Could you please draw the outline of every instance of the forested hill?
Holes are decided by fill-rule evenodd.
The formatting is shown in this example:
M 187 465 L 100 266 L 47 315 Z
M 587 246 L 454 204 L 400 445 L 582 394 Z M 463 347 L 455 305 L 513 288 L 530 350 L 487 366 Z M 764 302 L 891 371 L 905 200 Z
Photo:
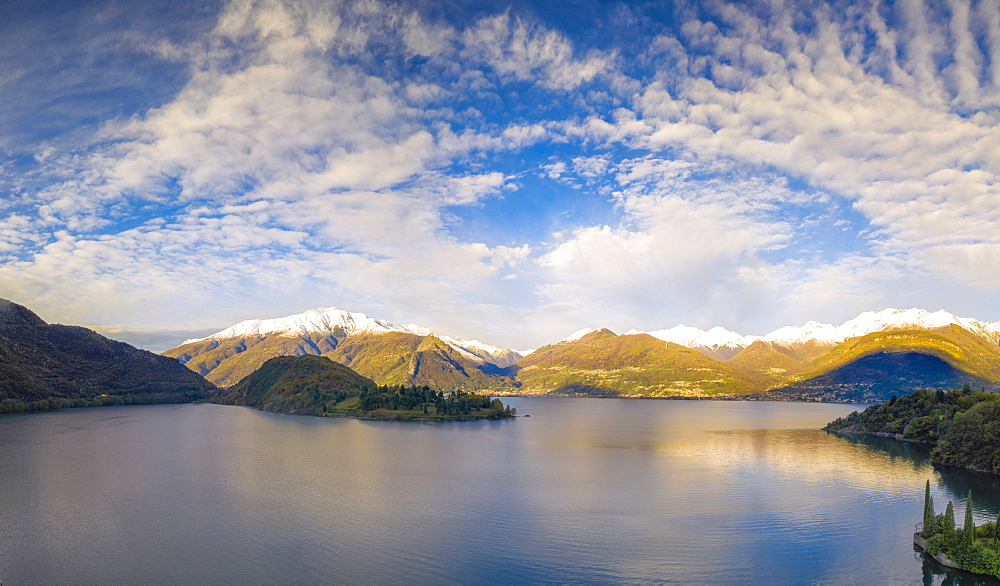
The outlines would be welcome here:
M 237 384 L 219 392 L 212 400 L 219 403 L 250 406 L 273 412 L 327 416 L 347 416 L 372 419 L 428 420 L 469 419 L 496 419 L 513 416 L 512 410 L 504 406 L 500 400 L 477 394 L 457 391 L 446 396 L 444 392 L 435 392 L 428 386 L 406 386 L 402 385 L 380 386 L 349 368 L 325 357 L 307 354 L 299 357 L 287 356 L 272 358 Z
M 171 359 L 104 337 L 87 328 L 48 324 L 24 306 L 0 298 L 0 412 L 16 412 L 68 407 L 160 403 L 182 403 L 205 398 L 214 386 L 203 378 Z
M 974 390 L 968 385 L 961 389 L 948 391 L 919 390 L 909 395 L 897 397 L 831 422 L 823 429 L 837 433 L 859 433 L 894 436 L 899 439 L 929 443 L 935 446 L 932 452 L 932 462 L 996 474 L 1000 474 L 1000 395 Z

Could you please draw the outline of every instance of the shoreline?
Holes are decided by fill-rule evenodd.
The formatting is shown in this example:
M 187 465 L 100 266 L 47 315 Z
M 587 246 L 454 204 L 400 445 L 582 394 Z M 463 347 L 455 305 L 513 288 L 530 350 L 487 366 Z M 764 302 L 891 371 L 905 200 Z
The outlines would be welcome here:
M 943 551 L 936 554 L 930 554 L 927 550 L 927 540 L 922 537 L 918 531 L 913 534 L 913 544 L 919 549 L 921 553 L 926 555 L 942 566 L 951 569 L 960 571 L 975 576 L 988 578 L 994 581 L 998 578 L 991 574 L 985 574 L 973 571 L 963 567 L 959 564 L 947 556 Z

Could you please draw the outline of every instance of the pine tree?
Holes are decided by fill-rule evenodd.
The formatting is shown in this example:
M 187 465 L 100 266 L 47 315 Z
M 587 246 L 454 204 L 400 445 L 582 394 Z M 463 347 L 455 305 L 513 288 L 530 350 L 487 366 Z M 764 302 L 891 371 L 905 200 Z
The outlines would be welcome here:
M 973 547 L 975 543 L 975 527 L 972 509 L 972 491 L 970 490 L 968 494 L 966 507 L 965 518 L 963 529 L 963 544 L 969 547 Z
M 952 549 L 957 543 L 954 514 L 954 509 L 952 501 L 949 501 L 946 509 L 944 523 L 942 530 L 943 538 L 943 542 L 946 549 Z
M 929 480 L 927 480 L 925 491 L 925 497 L 923 519 L 923 527 L 921 533 L 922 537 L 927 538 L 934 534 L 935 530 L 935 519 L 933 502 L 930 487 Z

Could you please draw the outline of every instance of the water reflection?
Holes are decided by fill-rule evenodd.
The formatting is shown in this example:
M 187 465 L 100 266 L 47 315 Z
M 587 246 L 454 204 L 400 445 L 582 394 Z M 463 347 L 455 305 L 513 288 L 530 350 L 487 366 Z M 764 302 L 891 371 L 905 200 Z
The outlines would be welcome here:
M 733 430 L 709 432 L 708 438 L 690 441 L 671 447 L 677 453 L 733 469 L 762 466 L 769 474 L 786 476 L 813 483 L 825 484 L 833 482 L 898 496 L 901 490 L 908 493 L 923 487 L 924 481 L 933 476 L 934 472 L 927 459 L 901 459 L 896 455 L 817 430 L 802 429 L 782 430 L 765 429 L 761 430 Z
M 514 399 L 510 402 L 531 419 L 451 424 L 369 422 L 274 415 L 243 408 L 203 405 L 82 410 L 0 420 L 0 581 L 332 582 L 566 582 L 855 583 L 920 582 L 927 570 L 911 549 L 912 528 L 921 513 L 924 481 L 931 477 L 938 506 L 974 488 L 978 510 L 993 508 L 998 490 L 983 477 L 933 469 L 919 447 L 835 436 L 818 428 L 855 408 L 835 405 L 560 399 Z
M 962 507 L 970 489 L 974 496 L 974 510 L 977 523 L 994 522 L 1000 507 L 1000 476 L 965 470 L 957 468 L 935 465 L 933 469 L 932 485 L 937 483 L 938 493 L 934 498 L 942 510 L 948 499 L 955 501 L 957 506 L 961 501 Z M 844 435 L 843 438 L 852 443 L 869 449 L 872 453 L 885 455 L 891 458 L 905 460 L 922 469 L 929 465 L 932 446 L 883 437 L 856 435 Z

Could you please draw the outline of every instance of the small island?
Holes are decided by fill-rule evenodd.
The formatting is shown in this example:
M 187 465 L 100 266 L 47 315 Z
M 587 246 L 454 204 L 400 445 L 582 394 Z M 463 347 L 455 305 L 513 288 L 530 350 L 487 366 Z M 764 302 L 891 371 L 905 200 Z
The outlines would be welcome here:
M 917 524 L 917 531 L 914 535 L 914 545 L 944 566 L 989 576 L 1000 578 L 1000 536 L 997 531 L 1000 526 L 1000 514 L 995 523 L 986 523 L 978 527 L 974 524 L 972 502 L 972 491 L 969 492 L 965 505 L 965 518 L 961 529 L 956 528 L 953 503 L 949 501 L 944 514 L 935 514 L 929 479 L 926 485 L 925 492 L 923 522 Z
M 299 357 L 287 356 L 273 358 L 236 384 L 215 394 L 208 401 L 223 404 L 252 406 L 265 411 L 331 417 L 410 421 L 431 421 L 501 419 L 515 417 L 516 410 L 489 396 L 457 390 L 452 392 L 436 391 L 427 386 L 381 386 L 343 365 L 321 356 L 304 355 Z
M 824 429 L 829 432 L 845 434 L 863 434 L 890 437 L 906 441 L 925 443 L 933 446 L 931 457 L 933 463 L 1000 475 L 1000 395 L 973 389 L 967 384 L 963 388 L 954 390 L 918 390 L 909 395 L 900 396 L 831 422 Z

